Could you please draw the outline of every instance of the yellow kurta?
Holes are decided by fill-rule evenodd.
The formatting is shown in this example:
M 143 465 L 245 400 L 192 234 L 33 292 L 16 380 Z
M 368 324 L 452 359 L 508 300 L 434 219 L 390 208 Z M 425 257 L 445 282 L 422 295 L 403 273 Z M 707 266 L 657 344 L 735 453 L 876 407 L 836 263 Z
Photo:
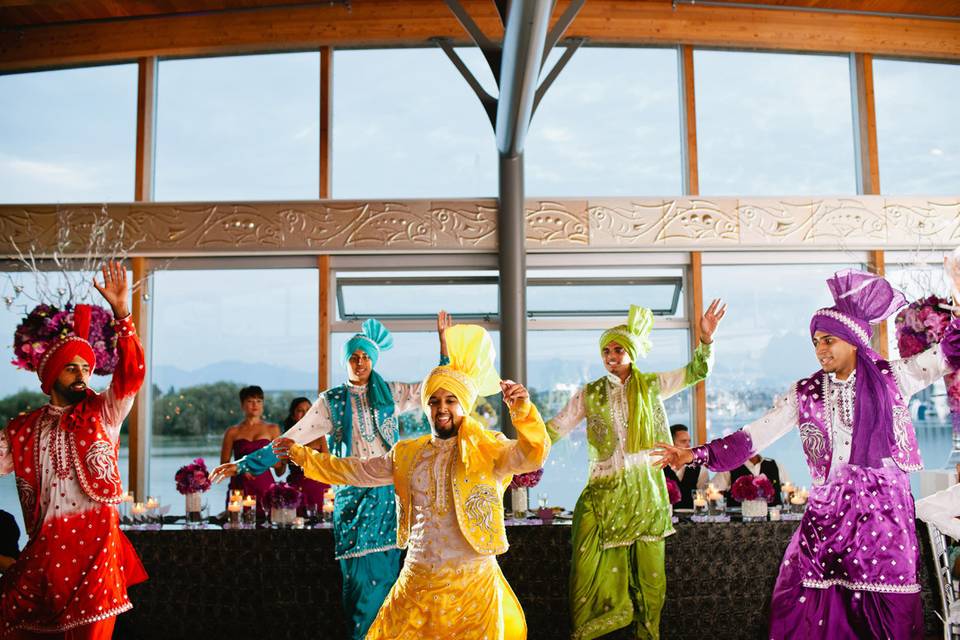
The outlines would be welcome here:
M 519 436 L 515 441 L 498 434 L 488 444 L 483 465 L 471 464 L 468 472 L 461 453 L 472 451 L 460 438 L 444 440 L 428 436 L 398 444 L 387 455 L 368 459 L 337 458 L 296 445 L 291 448 L 291 459 L 304 468 L 307 477 L 330 483 L 372 487 L 393 483 L 398 492 L 398 545 L 408 549 L 405 565 L 366 637 L 370 639 L 485 638 L 491 640 L 524 640 L 526 627 L 521 607 L 502 574 L 494 556 L 506 550 L 501 497 L 512 476 L 542 467 L 550 447 L 544 424 L 535 406 L 526 401 L 511 414 Z M 474 488 L 467 492 L 456 487 L 457 479 Z M 477 500 L 477 495 L 493 494 L 497 500 Z

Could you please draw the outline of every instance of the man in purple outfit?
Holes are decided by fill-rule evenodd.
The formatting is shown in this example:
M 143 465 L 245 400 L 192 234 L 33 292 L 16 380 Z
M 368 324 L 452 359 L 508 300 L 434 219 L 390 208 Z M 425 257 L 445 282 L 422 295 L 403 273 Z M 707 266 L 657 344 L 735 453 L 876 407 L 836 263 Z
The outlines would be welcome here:
M 923 468 L 907 404 L 908 398 L 960 365 L 960 320 L 953 320 L 942 343 L 910 358 L 887 362 L 870 348 L 871 324 L 884 320 L 906 304 L 904 296 L 881 277 L 848 269 L 827 280 L 836 305 L 816 311 L 809 327 L 820 370 L 794 384 L 767 414 L 735 433 L 689 450 L 662 443 L 652 455 L 661 456 L 660 465 L 702 464 L 715 471 L 732 470 L 798 425 L 813 484 L 806 512 L 785 553 L 772 598 L 770 633 L 771 639 L 923 638 L 923 625 L 918 568 L 919 556 L 908 472 Z

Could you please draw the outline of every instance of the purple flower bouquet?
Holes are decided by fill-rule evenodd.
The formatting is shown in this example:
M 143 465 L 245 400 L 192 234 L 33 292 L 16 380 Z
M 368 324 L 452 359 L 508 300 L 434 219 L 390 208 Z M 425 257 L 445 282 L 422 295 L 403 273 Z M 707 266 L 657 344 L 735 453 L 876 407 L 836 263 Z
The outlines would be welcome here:
M 671 479 L 667 479 L 666 483 L 669 501 L 671 505 L 678 503 L 681 499 L 681 492 L 679 487 L 676 482 Z
M 70 334 L 73 328 L 73 305 L 69 304 L 63 309 L 45 304 L 39 304 L 23 319 L 15 331 L 14 340 L 14 358 L 12 362 L 16 367 L 30 371 L 37 371 L 46 350 L 53 342 Z M 96 366 L 94 373 L 100 375 L 110 375 L 114 370 L 118 362 L 117 345 L 117 336 L 112 313 L 101 307 L 91 305 L 91 318 L 88 339 L 96 357 Z
M 743 502 L 757 500 L 763 500 L 768 503 L 774 498 L 774 492 L 773 485 L 765 475 L 763 474 L 757 476 L 743 476 L 737 479 L 731 488 L 731 495 L 736 501 Z
M 197 458 L 191 463 L 182 467 L 176 472 L 175 477 L 177 491 L 181 494 L 185 495 L 205 492 L 210 489 L 211 485 L 205 461 L 201 458 Z

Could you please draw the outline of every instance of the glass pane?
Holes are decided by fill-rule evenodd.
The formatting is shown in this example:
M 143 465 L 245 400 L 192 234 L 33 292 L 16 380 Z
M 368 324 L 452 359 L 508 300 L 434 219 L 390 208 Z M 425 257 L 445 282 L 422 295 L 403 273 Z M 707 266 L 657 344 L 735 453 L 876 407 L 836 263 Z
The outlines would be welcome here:
M 558 413 L 575 392 L 585 384 L 606 374 L 600 355 L 598 343 L 601 331 L 535 331 L 528 333 L 528 378 L 532 398 L 546 421 Z M 585 426 L 580 426 L 552 447 L 541 482 L 529 492 L 534 502 L 539 494 L 546 494 L 550 506 L 561 506 L 572 510 L 586 483 L 588 470 L 587 449 Z M 685 365 L 689 357 L 689 333 L 685 330 L 654 330 L 650 336 L 654 346 L 650 354 L 640 365 L 643 371 L 659 371 L 670 370 Z M 691 424 L 691 394 L 688 389 L 665 402 L 669 422 Z
M 708 381 L 708 438 L 714 438 L 732 432 L 764 414 L 773 404 L 775 397 L 785 393 L 795 381 L 819 369 L 810 340 L 809 324 L 813 311 L 833 304 L 825 280 L 840 269 L 861 266 L 848 264 L 807 264 L 803 265 L 756 265 L 708 266 L 703 269 L 704 298 L 721 297 L 730 307 L 718 334 L 716 366 Z M 793 430 L 764 451 L 763 455 L 777 460 L 795 484 L 810 485 L 810 475 L 803 455 L 797 430 Z
M 337 198 L 396 198 L 493 197 L 497 191 L 497 154 L 492 126 L 477 97 L 439 48 L 424 49 L 388 49 L 336 51 L 334 55 L 333 196 Z M 466 63 L 479 72 L 487 68 L 483 76 L 489 87 L 491 75 L 477 48 L 458 50 Z
M 73 289 L 80 292 L 75 299 L 79 302 L 91 303 L 107 308 L 106 304 L 96 291 L 88 290 L 86 283 L 92 275 L 73 271 L 66 275 L 55 272 L 46 272 L 40 280 L 32 275 L 17 273 L 0 273 L 0 373 L 0 426 L 5 427 L 8 421 L 20 413 L 38 408 L 47 403 L 48 397 L 41 393 L 38 374 L 15 367 L 9 363 L 14 360 L 13 337 L 16 329 L 26 315 L 42 300 L 48 303 L 63 300 L 55 305 L 61 308 L 69 297 L 57 295 L 58 290 Z M 13 473 L 0 478 L 0 509 L 13 514 L 21 530 L 20 547 L 26 543 L 27 539 Z M 127 427 L 125 423 L 121 431 L 120 468 L 122 483 L 127 487 L 128 469 Z M 93 375 L 90 381 L 90 387 L 98 391 L 106 389 L 110 382 L 110 376 Z
M 892 60 L 875 60 L 873 69 L 876 104 L 877 132 L 881 189 L 884 194 L 937 194 L 956 195 L 960 181 L 960 123 L 957 118 L 957 106 L 960 102 L 960 65 Z
M 652 284 L 639 281 L 621 283 L 615 280 L 602 281 L 595 284 L 573 282 L 549 284 L 530 281 L 527 288 L 528 314 L 533 315 L 627 315 L 630 303 L 647 307 L 658 315 L 674 315 L 678 307 L 680 288 L 679 278 L 674 284 Z
M 6 75 L 0 75 L 0 203 L 32 203 L 132 201 L 134 194 L 137 82 L 138 74 L 136 64 Z
M 712 195 L 799 195 L 853 194 L 857 192 L 848 58 L 834 56 L 696 50 L 694 56 L 700 193 Z
M 681 173 L 678 57 L 675 49 L 614 48 L 583 47 L 576 53 L 547 92 L 532 121 L 526 148 L 526 190 L 531 196 L 664 195 L 681 193 Z
M 423 276 L 431 280 L 421 281 L 406 279 L 381 280 L 377 278 L 367 282 L 359 279 L 345 279 L 338 283 L 339 313 L 340 319 L 373 317 L 384 318 L 405 316 L 427 318 L 435 317 L 438 310 L 443 309 L 458 317 L 497 316 L 499 307 L 498 286 L 495 280 L 489 283 L 477 282 L 477 276 L 468 276 L 457 283 L 457 278 L 449 278 L 446 283 L 431 276 Z
M 260 385 L 265 391 L 264 421 L 278 423 L 285 418 L 290 399 L 297 396 L 316 398 L 318 350 L 318 275 L 315 269 L 255 269 L 246 270 L 214 270 L 160 271 L 153 278 L 153 391 L 150 490 L 178 508 L 173 479 L 177 469 L 197 457 L 204 457 L 209 469 L 219 463 L 222 435 L 227 428 L 243 419 L 237 391 L 244 385 Z M 212 513 L 222 511 L 228 484 L 220 483 L 207 494 Z
M 319 192 L 319 52 L 163 61 L 159 63 L 156 168 L 156 199 L 168 201 L 237 199 L 249 200 L 316 199 Z

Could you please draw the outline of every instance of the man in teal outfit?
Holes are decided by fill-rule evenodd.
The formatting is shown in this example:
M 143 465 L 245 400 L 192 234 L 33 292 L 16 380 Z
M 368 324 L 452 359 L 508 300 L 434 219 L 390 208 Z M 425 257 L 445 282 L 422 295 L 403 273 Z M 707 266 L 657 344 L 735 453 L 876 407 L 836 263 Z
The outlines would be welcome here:
M 399 438 L 398 414 L 420 410 L 420 383 L 386 382 L 374 369 L 382 351 L 393 347 L 393 336 L 378 320 L 368 319 L 363 325 L 363 331 L 351 337 L 344 346 L 342 357 L 348 372 L 348 382 L 323 392 L 302 419 L 282 435 L 304 445 L 325 436 L 331 454 L 338 456 L 367 458 L 386 454 Z M 343 603 L 346 616 L 352 625 L 351 636 L 356 640 L 363 638 L 399 574 L 401 552 L 396 546 L 396 521 L 393 485 L 381 487 L 340 486 L 336 489 L 333 519 L 336 557 L 340 562 L 343 579 Z M 233 463 L 227 463 L 214 470 L 211 477 L 215 482 L 239 473 L 251 472 L 255 474 L 277 463 L 271 447 L 267 446 Z M 446 312 L 440 312 L 437 323 L 442 364 L 446 363 L 445 329 L 450 325 Z

